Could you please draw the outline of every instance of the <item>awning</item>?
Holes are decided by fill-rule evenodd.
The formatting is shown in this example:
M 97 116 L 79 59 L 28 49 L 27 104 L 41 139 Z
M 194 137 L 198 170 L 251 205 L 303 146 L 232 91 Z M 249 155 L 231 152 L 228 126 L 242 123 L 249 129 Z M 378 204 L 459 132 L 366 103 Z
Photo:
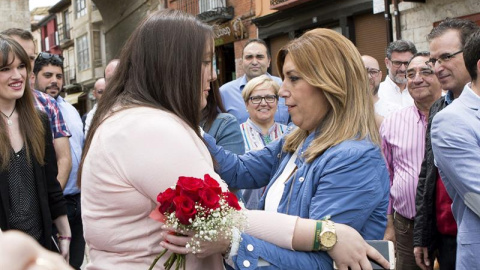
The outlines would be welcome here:
M 78 103 L 78 99 L 85 93 L 83 92 L 77 92 L 79 93 L 75 93 L 67 95 L 64 97 L 65 101 L 73 105 L 74 104 Z

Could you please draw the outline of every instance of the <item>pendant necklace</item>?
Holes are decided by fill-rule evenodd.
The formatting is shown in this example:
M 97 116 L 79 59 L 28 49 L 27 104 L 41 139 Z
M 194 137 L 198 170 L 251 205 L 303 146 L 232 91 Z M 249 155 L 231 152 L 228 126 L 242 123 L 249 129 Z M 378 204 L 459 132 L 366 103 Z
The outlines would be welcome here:
M 9 116 L 8 116 L 2 112 L 0 111 L 4 117 L 5 116 L 7 118 L 7 122 L 8 126 L 9 126 L 13 125 L 13 121 L 9 118 L 12 116 L 16 109 L 16 108 L 15 106 L 12 112 L 11 112 Z

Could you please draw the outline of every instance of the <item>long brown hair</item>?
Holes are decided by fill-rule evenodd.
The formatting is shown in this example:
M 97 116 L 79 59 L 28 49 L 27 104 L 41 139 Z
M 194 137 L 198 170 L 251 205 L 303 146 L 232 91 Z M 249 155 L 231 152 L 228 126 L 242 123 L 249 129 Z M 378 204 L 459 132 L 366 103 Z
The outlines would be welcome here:
M 199 21 L 193 16 L 180 11 L 168 9 L 154 12 L 139 25 L 129 38 L 121 53 L 118 65 L 112 78 L 108 81 L 105 92 L 94 116 L 90 130 L 87 136 L 79 171 L 77 183 L 81 183 L 82 167 L 96 130 L 105 119 L 112 113 L 112 109 L 117 107 L 121 110 L 137 106 L 143 106 L 155 108 L 170 112 L 178 116 L 196 132 L 198 137 L 202 138 L 199 129 L 200 115 L 201 81 L 202 76 L 201 72 L 204 53 L 207 46 L 212 46 L 212 55 L 214 34 L 212 27 Z
M 16 101 L 15 107 L 19 117 L 20 132 L 24 142 L 27 154 L 27 158 L 30 163 L 31 152 L 40 165 L 44 165 L 45 149 L 45 130 L 40 117 L 39 112 L 35 109 L 33 101 L 34 97 L 30 88 L 29 77 L 31 70 L 30 60 L 23 47 L 10 37 L 0 34 L 0 68 L 10 65 L 18 57 L 21 63 L 26 66 L 25 88 L 23 96 Z M 0 170 L 4 170 L 8 169 L 12 152 L 12 147 L 9 136 L 7 127 L 3 121 L 0 121 Z M 13 60 L 9 62 L 9 56 L 13 56 Z
M 290 56 L 299 73 L 308 83 L 324 93 L 330 107 L 329 111 L 319 126 L 320 130 L 319 134 L 312 142 L 305 155 L 308 162 L 312 161 L 330 147 L 351 139 L 359 140 L 367 137 L 374 143 L 380 146 L 380 137 L 377 130 L 374 115 L 374 111 L 369 86 L 368 76 L 360 55 L 355 46 L 346 38 L 333 30 L 325 29 L 315 29 L 305 33 L 282 48 L 277 57 L 277 67 L 279 71 L 283 70 L 286 54 Z M 284 147 L 284 151 L 293 152 L 308 135 L 308 131 L 299 128 L 287 137 Z

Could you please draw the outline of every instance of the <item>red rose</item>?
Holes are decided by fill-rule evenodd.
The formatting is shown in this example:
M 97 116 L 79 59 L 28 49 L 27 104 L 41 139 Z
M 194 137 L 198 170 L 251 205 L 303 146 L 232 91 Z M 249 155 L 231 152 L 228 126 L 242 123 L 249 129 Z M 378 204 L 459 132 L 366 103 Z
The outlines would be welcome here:
M 189 221 L 190 217 L 193 221 L 197 212 L 195 208 L 195 203 L 192 199 L 187 196 L 186 196 L 181 195 L 174 198 L 174 203 L 176 208 L 175 213 L 176 217 L 178 218 L 179 222 L 185 225 L 189 225 L 192 223 Z
M 190 197 L 195 202 L 199 201 L 199 197 L 198 193 L 204 186 L 204 182 L 202 179 L 191 177 L 185 177 L 179 177 L 176 187 L 177 190 L 180 190 L 180 194 L 183 195 Z
M 235 194 L 231 192 L 224 192 L 223 194 L 224 198 L 230 207 L 231 207 L 237 210 L 241 210 L 241 208 L 238 202 L 238 200 Z
M 208 209 L 215 209 L 219 207 L 220 207 L 220 197 L 213 188 L 203 188 L 199 193 L 202 206 Z
M 168 188 L 168 189 L 161 193 L 157 196 L 157 200 L 160 204 L 159 209 L 160 213 L 164 214 L 165 213 L 171 213 L 176 210 L 175 209 L 175 205 L 173 203 L 174 198 L 177 196 L 176 191 L 170 188 Z
M 216 193 L 216 194 L 220 195 L 222 192 L 221 188 L 218 182 L 208 174 L 205 174 L 204 179 L 204 184 L 205 186 L 213 189 Z

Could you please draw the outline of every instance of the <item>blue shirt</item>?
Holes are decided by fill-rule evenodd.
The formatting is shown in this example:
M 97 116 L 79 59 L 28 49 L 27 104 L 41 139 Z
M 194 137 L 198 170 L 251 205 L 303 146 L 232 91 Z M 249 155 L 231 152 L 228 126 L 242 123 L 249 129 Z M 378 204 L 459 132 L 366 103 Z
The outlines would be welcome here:
M 71 104 L 67 102 L 59 95 L 56 100 L 59 108 L 68 127 L 72 136 L 69 139 L 72 161 L 72 168 L 66 185 L 64 191 L 64 195 L 73 195 L 81 192 L 77 186 L 77 174 L 79 166 L 81 159 L 82 151 L 84 143 L 83 128 L 83 123 L 79 114 L 77 110 Z
M 478 269 L 478 259 L 480 255 L 480 173 L 479 165 L 480 161 L 480 96 L 473 92 L 469 85 L 466 85 L 461 95 L 448 106 L 434 116 L 431 127 L 431 137 L 433 154 L 442 180 L 448 193 L 452 200 L 452 212 L 458 225 L 456 270 L 468 269 Z
M 229 82 L 225 84 L 220 87 L 220 92 L 224 106 L 227 112 L 233 115 L 237 118 L 238 123 L 244 123 L 248 119 L 249 115 L 246 109 L 245 102 L 242 96 L 242 91 L 247 83 L 246 75 L 237 79 Z M 288 109 L 285 105 L 285 101 L 284 98 L 279 98 L 277 111 L 274 116 L 275 122 L 283 124 L 288 124 L 289 120 L 289 116 Z M 280 85 L 282 84 L 282 80 L 278 77 L 268 75 L 275 81 Z
M 296 173 L 287 180 L 277 211 L 281 213 L 312 219 L 320 219 L 329 215 L 333 221 L 349 225 L 355 229 L 366 239 L 383 239 L 387 221 L 386 214 L 389 197 L 389 175 L 379 146 L 375 145 L 367 139 L 361 140 L 348 140 L 331 147 L 311 162 L 307 162 L 300 154 L 296 161 L 297 169 Z M 282 152 L 282 147 L 285 141 L 285 136 L 278 140 L 271 143 L 261 150 L 249 152 L 241 156 L 236 155 L 224 150 L 220 147 L 214 145 L 214 140 L 209 135 L 204 135 L 210 150 L 218 164 L 218 172 L 231 188 L 256 188 L 267 186 L 265 193 L 259 203 L 259 208 L 264 209 L 265 197 L 274 181 L 283 171 L 293 153 Z M 278 268 L 287 269 L 332 269 L 332 261 L 326 252 L 299 252 L 283 249 L 254 237 L 243 234 L 237 256 L 233 259 L 239 269 L 255 269 L 258 258 L 262 258 Z M 304 152 L 318 133 L 313 133 L 306 139 L 299 152 Z M 245 268 L 243 263 L 247 259 L 252 268 Z

